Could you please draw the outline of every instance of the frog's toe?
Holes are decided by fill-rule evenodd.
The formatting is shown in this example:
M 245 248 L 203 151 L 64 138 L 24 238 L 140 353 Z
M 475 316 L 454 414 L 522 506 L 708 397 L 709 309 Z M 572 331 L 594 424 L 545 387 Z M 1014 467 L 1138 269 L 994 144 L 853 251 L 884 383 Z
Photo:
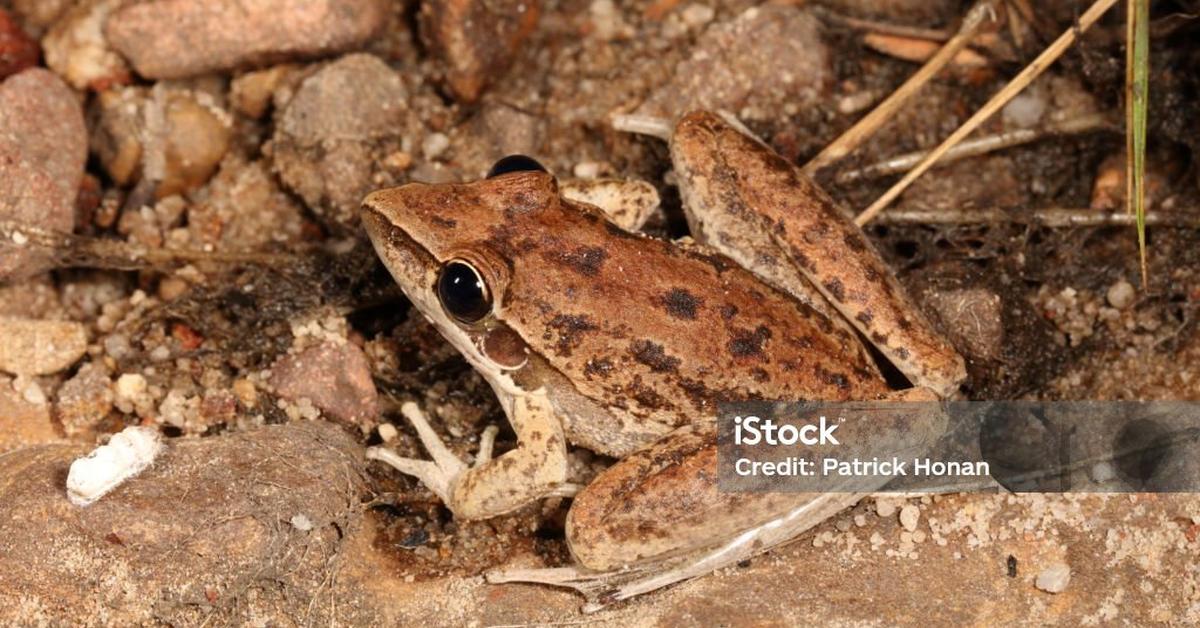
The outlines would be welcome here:
M 404 457 L 400 456 L 389 449 L 377 446 L 366 449 L 366 458 L 370 460 L 377 460 L 385 463 L 404 474 L 415 477 L 445 502 L 448 502 L 453 484 L 458 474 L 450 474 L 435 462 Z
M 412 424 L 425 448 L 433 459 L 429 461 L 403 457 L 388 449 L 381 447 L 370 447 L 366 453 L 367 459 L 384 462 L 402 473 L 416 477 L 445 502 L 449 503 L 454 484 L 467 468 L 465 464 L 448 449 L 429 423 L 428 419 L 415 403 L 407 402 L 401 406 L 401 412 Z

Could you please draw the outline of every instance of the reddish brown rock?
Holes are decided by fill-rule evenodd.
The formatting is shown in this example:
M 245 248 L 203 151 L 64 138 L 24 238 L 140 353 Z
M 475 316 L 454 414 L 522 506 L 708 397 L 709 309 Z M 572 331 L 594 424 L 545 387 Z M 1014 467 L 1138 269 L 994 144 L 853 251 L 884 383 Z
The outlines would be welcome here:
M 431 0 L 422 3 L 421 10 L 422 35 L 432 50 L 443 60 L 447 87 L 456 99 L 462 102 L 475 102 L 489 84 L 504 74 L 521 45 L 536 25 L 540 12 L 540 2 L 536 0 L 500 0 L 489 2 L 476 2 L 469 0 Z
M 40 54 L 40 50 L 36 42 L 31 39 L 21 28 L 8 12 L 0 7 L 0 80 L 33 66 L 37 65 Z
M 40 68 L 31 68 L 6 79 L 0 86 L 0 166 L 0 221 L 10 221 L 49 231 L 70 232 L 74 225 L 75 201 L 82 178 L 87 151 L 87 140 L 81 108 L 73 92 L 55 74 Z M 21 236 L 0 243 L 0 280 L 22 278 L 47 267 L 47 258 L 43 253 L 27 248 Z
M 113 406 L 114 398 L 112 383 L 107 369 L 99 363 L 90 363 L 82 365 L 75 376 L 65 382 L 58 392 L 54 408 L 54 415 L 62 425 L 66 435 L 82 434 L 90 430 L 107 417 Z
M 24 446 L 51 442 L 58 439 L 52 424 L 49 405 L 45 403 L 35 403 L 25 399 L 21 393 L 14 390 L 13 380 L 5 376 L 0 376 L 0 454 Z
M 295 403 L 301 403 L 306 398 L 315 407 L 334 419 L 354 425 L 374 425 L 379 412 L 377 392 L 371 377 L 368 361 L 361 349 L 350 343 L 327 342 L 284 357 L 273 366 L 271 382 L 279 396 Z
M 385 4 L 378 0 L 159 0 L 129 5 L 114 13 L 107 22 L 105 32 L 113 47 L 124 55 L 140 75 L 154 79 L 180 78 L 250 66 L 260 66 L 291 59 L 317 57 L 358 48 L 369 40 L 382 25 L 386 14 Z

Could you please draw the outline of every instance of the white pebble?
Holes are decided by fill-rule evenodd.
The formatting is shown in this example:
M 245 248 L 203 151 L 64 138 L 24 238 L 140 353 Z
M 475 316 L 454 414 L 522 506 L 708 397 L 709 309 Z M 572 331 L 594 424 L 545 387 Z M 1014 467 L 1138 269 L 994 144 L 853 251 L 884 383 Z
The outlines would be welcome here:
M 683 20 L 688 26 L 693 28 L 703 26 L 709 23 L 714 18 L 715 14 L 714 9 L 706 5 L 692 4 L 683 10 L 681 16 Z
M 398 431 L 396 427 L 389 423 L 383 423 L 378 426 L 378 432 L 380 437 L 383 442 L 388 443 L 394 441 L 398 436 Z
M 876 497 L 876 512 L 879 517 L 883 518 L 887 518 L 891 516 L 895 513 L 897 505 L 893 499 Z
M 293 516 L 290 520 L 291 525 L 296 529 L 302 532 L 307 532 L 313 529 L 314 526 L 312 522 L 306 515 L 301 513 Z
M 88 506 L 125 481 L 135 476 L 149 466 L 164 448 L 159 432 L 153 428 L 136 426 L 127 428 L 111 438 L 108 444 L 99 447 L 86 456 L 75 460 L 70 467 L 66 484 L 68 497 L 72 503 L 78 506 Z
M 1051 593 L 1060 593 L 1066 589 L 1070 581 L 1071 573 L 1069 566 L 1062 563 L 1056 563 L 1043 570 L 1036 578 L 1035 585 L 1038 589 Z
M 1121 279 L 1108 288 L 1106 295 L 1106 299 L 1111 306 L 1118 310 L 1123 310 L 1129 307 L 1133 302 L 1136 296 L 1135 288 L 1128 281 Z
M 1116 474 L 1111 464 L 1105 461 L 1094 464 L 1090 471 L 1091 479 L 1097 483 L 1105 483 L 1115 478 Z
M 920 512 L 918 507 L 909 503 L 903 507 L 900 511 L 899 519 L 902 526 L 907 530 L 911 532 L 915 530 L 918 524 L 920 516 Z
M 432 133 L 424 138 L 422 145 L 422 152 L 426 158 L 431 160 L 436 159 L 444 153 L 449 148 L 450 144 L 449 138 L 444 133 Z

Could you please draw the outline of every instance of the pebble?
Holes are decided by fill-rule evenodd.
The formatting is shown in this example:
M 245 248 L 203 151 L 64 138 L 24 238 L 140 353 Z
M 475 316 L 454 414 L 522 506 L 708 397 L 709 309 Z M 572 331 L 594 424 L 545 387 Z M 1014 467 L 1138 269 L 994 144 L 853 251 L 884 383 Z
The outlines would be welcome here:
M 679 63 L 666 81 L 636 110 L 636 114 L 673 119 L 692 109 L 728 110 L 745 119 L 762 119 L 774 117 L 787 106 L 796 107 L 815 102 L 833 77 L 829 50 L 820 37 L 820 22 L 808 11 L 792 6 L 767 5 L 749 9 L 733 20 L 709 27 L 699 39 L 689 58 Z
M 1126 279 L 1121 279 L 1109 287 L 1106 293 L 1106 300 L 1112 307 L 1118 310 L 1125 310 L 1133 303 L 1136 298 L 1136 290 Z
M 471 0 L 427 0 L 421 3 L 420 16 L 421 33 L 432 51 L 441 61 L 444 69 L 446 86 L 453 97 L 461 103 L 472 103 L 478 100 L 489 84 L 503 77 L 523 43 L 536 25 L 541 11 L 540 0 L 493 0 L 489 2 L 479 2 Z
M 290 520 L 292 526 L 299 531 L 303 532 L 307 532 L 312 530 L 314 526 L 310 518 L 301 513 L 293 516 Z
M 58 391 L 54 409 L 55 416 L 63 426 L 64 430 L 68 436 L 89 432 L 112 411 L 114 399 L 113 386 L 107 370 L 97 363 L 88 363 L 83 365 L 73 377 L 65 382 Z
M 41 68 L 31 68 L 10 77 L 0 84 L 0 164 L 0 220 L 16 222 L 51 231 L 71 232 L 75 219 L 75 202 L 82 179 L 87 152 L 87 139 L 82 110 L 73 92 L 53 73 Z M 50 260 L 44 253 L 12 243 L 0 243 L 0 281 L 21 279 L 50 267 Z
M 114 48 L 128 59 L 139 75 L 151 79 L 176 79 L 293 59 L 323 56 L 360 48 L 370 40 L 384 24 L 387 10 L 384 0 L 258 0 L 251 2 L 236 0 L 156 0 L 129 4 L 114 12 L 106 24 L 105 33 Z
M 906 504 L 901 508 L 899 516 L 900 523 L 907 531 L 912 532 L 916 530 L 920 517 L 920 510 L 916 505 Z
M 1089 475 L 1094 482 L 1101 484 L 1108 482 L 1116 478 L 1116 472 L 1112 465 L 1105 461 L 1097 463 L 1091 467 Z
M 84 326 L 78 322 L 28 319 L 12 317 L 0 317 L 0 370 L 17 375 L 42 375 L 55 373 L 69 367 L 81 358 L 88 346 Z
M 276 129 L 270 151 L 274 169 L 284 184 L 301 198 L 327 226 L 338 232 L 351 234 L 357 228 L 359 204 L 369 191 L 399 183 L 384 163 L 387 156 L 406 149 L 404 137 L 424 135 L 407 106 L 407 92 L 397 73 L 375 56 L 354 53 L 330 64 L 304 80 L 284 110 L 277 114 Z
M 891 516 L 896 512 L 898 505 L 894 499 L 890 498 L 886 498 L 876 497 L 876 506 L 875 506 L 877 515 L 882 518 L 887 518 Z
M 422 151 L 426 159 L 431 160 L 435 160 L 442 156 L 449 147 L 450 143 L 449 139 L 444 133 L 432 133 L 424 138 L 422 145 Z
M 378 426 L 378 433 L 381 440 L 385 443 L 389 443 L 395 440 L 400 435 L 397 429 L 392 423 L 383 423 Z
M 706 25 L 714 19 L 715 15 L 715 10 L 707 5 L 695 4 L 691 4 L 684 9 L 681 14 L 681 18 L 689 27 L 696 28 Z
M 8 11 L 0 7 L 0 80 L 36 65 L 40 55 L 40 49 L 37 43 L 30 38 Z
M 76 89 L 92 89 L 101 92 L 114 86 L 130 83 L 131 78 L 128 67 L 123 58 L 112 49 L 103 33 L 103 26 L 113 10 L 120 4 L 122 0 L 86 0 L 73 7 L 51 27 L 43 40 L 47 65 Z
M 1041 590 L 1050 593 L 1059 593 L 1065 590 L 1069 583 L 1071 575 L 1071 571 L 1068 565 L 1061 563 L 1057 563 L 1048 567 L 1038 574 L 1034 585 Z
M 379 410 L 378 395 L 371 376 L 368 360 L 362 350 L 352 344 L 344 342 L 326 342 L 295 353 L 284 356 L 272 367 L 271 384 L 279 396 L 298 404 L 303 400 L 308 400 L 325 414 L 339 421 L 353 425 L 375 423 Z
M 0 454 L 22 446 L 51 441 L 57 439 L 50 414 L 50 407 L 45 404 L 32 403 L 24 399 L 24 395 L 14 387 L 15 382 L 8 377 L 0 375 Z
M 999 295 L 985 288 L 969 288 L 967 289 L 927 290 L 922 297 L 930 310 L 935 312 L 946 332 L 955 345 L 963 348 L 970 355 L 988 359 L 999 359 L 1004 349 L 1005 332 L 1002 313 L 1002 301 Z

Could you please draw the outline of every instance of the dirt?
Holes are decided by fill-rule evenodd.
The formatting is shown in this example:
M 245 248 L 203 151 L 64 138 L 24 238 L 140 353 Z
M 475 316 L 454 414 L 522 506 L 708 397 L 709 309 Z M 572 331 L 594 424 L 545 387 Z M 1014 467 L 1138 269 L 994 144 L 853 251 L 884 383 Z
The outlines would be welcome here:
M 339 14 L 335 2 L 279 2 L 305 29 L 329 19 L 330 40 L 257 37 L 272 12 L 258 8 L 244 30 L 224 11 L 209 17 L 192 1 L 37 3 L 0 1 L 0 24 L 24 29 L 0 39 L 4 72 L 0 94 L 40 83 L 23 101 L 71 93 L 87 121 L 37 129 L 0 117 L 26 148 L 89 146 L 89 161 L 21 159 L 6 167 L 54 198 L 53 216 L 0 208 L 1 255 L 22 271 L 0 283 L 0 315 L 13 330 L 38 324 L 84 330 L 86 349 L 70 352 L 69 366 L 0 369 L 0 449 L 1 575 L 4 619 L 20 623 L 427 623 L 448 626 L 593 621 L 600 625 L 757 625 L 897 623 L 1134 623 L 1199 621 L 1194 569 L 1200 503 L 1191 495 L 960 495 L 910 500 L 920 519 L 879 516 L 871 499 L 765 556 L 588 617 L 579 616 L 581 597 L 541 587 L 484 584 L 479 576 L 495 567 L 568 565 L 562 525 L 570 500 L 552 499 L 488 521 L 459 522 L 419 483 L 362 459 L 362 447 L 384 442 L 380 423 L 396 427 L 388 446 L 405 456 L 426 456 L 398 409 L 401 400 L 421 403 L 454 453 L 469 460 L 486 425 L 499 425 L 498 452 L 516 444 L 490 388 L 403 299 L 358 227 L 354 208 L 363 191 L 404 182 L 474 180 L 507 152 L 529 153 L 562 177 L 646 180 L 664 200 L 646 231 L 669 238 L 687 234 L 663 141 L 614 131 L 614 113 L 674 115 L 695 104 L 729 110 L 782 155 L 802 165 L 916 70 L 917 65 L 870 50 L 849 18 L 952 32 L 965 7 L 955 2 L 703 2 L 566 0 L 543 3 L 534 28 L 510 14 L 468 13 L 462 2 L 355 0 L 356 15 Z M 1017 220 L 976 224 L 907 224 L 881 219 L 865 229 L 906 286 L 967 357 L 971 399 L 1199 399 L 1197 309 L 1200 299 L 1200 235 L 1191 227 L 1151 227 L 1147 287 L 1139 286 L 1137 239 L 1131 226 L 1048 228 Z M 1056 137 L 937 167 L 898 199 L 895 210 L 1103 210 L 1095 199 L 1123 194 L 1123 184 L 1099 189 L 1125 147 L 1119 119 L 1107 128 Z M 895 177 L 838 183 L 838 177 L 899 154 L 935 146 L 1068 25 L 1076 12 L 1060 7 L 999 27 L 976 49 L 987 65 L 944 72 L 874 137 L 817 179 L 847 208 L 866 208 Z M 1196 35 L 1195 2 L 1156 4 L 1150 128 L 1154 211 L 1187 218 L 1198 208 Z M 1108 16 L 1028 91 L 1028 100 L 985 124 L 985 135 L 1093 112 L 1118 112 L 1122 104 L 1123 22 Z M 168 439 L 168 457 L 89 511 L 71 510 L 61 486 L 70 460 L 128 425 L 157 425 Z M 576 449 L 571 460 L 573 480 L 585 482 L 613 461 Z M 1035 587 L 1039 573 L 1061 563 L 1071 570 L 1064 592 L 1052 594 Z M 479 51 L 453 37 L 464 31 L 498 38 Z M 27 69 L 38 37 L 49 69 Z M 317 525 L 308 533 L 290 519 L 299 508 Z M 214 49 L 184 54 L 198 31 Z M 357 367 L 346 377 L 319 377 L 345 361 Z M 74 205 L 57 197 L 68 181 Z

